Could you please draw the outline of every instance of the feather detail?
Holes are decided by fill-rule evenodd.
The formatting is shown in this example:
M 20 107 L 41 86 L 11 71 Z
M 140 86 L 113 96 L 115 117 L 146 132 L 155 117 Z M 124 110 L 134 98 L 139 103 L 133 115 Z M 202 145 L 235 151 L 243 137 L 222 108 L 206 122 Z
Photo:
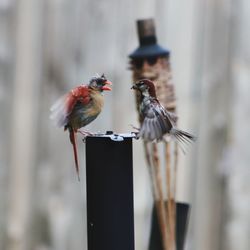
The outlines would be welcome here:
M 184 144 L 193 142 L 196 138 L 192 135 L 184 131 L 180 130 L 175 127 L 178 118 L 175 114 L 170 112 L 163 107 L 157 99 L 155 91 L 155 87 L 153 82 L 147 79 L 142 79 L 134 84 L 131 88 L 138 91 L 141 94 L 140 112 L 143 119 L 139 133 L 137 135 L 138 138 L 141 137 L 146 141 L 165 140 L 165 135 L 172 135 L 176 138 L 178 142 L 180 142 Z
M 178 120 L 178 116 L 174 113 L 170 112 L 166 110 L 165 109 L 166 115 L 167 117 L 168 115 L 168 117 L 173 124 L 176 124 Z
M 74 130 L 70 127 L 69 128 L 69 135 L 71 143 L 72 143 L 74 155 L 75 165 L 78 178 L 79 182 L 80 181 L 79 170 L 78 155 L 77 150 L 76 138 L 76 134 Z
M 178 141 L 181 143 L 187 144 L 188 143 L 194 142 L 196 139 L 196 137 L 189 133 L 178 129 L 173 127 L 170 131 L 170 134 L 174 136 L 177 140 Z
M 54 105 L 53 104 L 50 110 L 51 110 L 51 114 L 50 118 L 55 121 L 55 124 L 59 127 L 63 127 L 67 125 L 69 121 L 68 116 L 70 115 L 74 108 L 77 102 L 80 102 L 85 105 L 90 101 L 89 91 L 87 85 L 82 85 L 75 88 L 65 95 L 58 99 Z
M 61 127 L 65 126 L 68 122 L 68 116 L 70 112 L 70 106 L 71 108 L 74 104 L 75 100 L 71 93 L 68 93 L 57 100 L 55 104 L 51 107 L 51 114 L 50 118 L 55 121 L 56 126 Z
M 189 143 L 195 140 L 194 136 L 184 131 L 179 130 L 175 128 L 175 124 L 177 120 L 177 116 L 173 113 L 169 112 L 159 103 L 157 99 L 150 97 L 144 97 L 142 101 L 141 107 L 141 111 L 144 116 L 144 121 L 143 119 L 142 125 L 138 134 L 138 137 L 142 137 L 145 141 L 154 141 L 154 140 L 158 141 L 164 139 L 164 136 L 167 134 L 173 135 L 178 141 L 184 144 Z
M 142 125 L 139 133 L 138 136 L 143 138 L 144 140 L 149 141 L 157 140 L 161 140 L 165 134 L 169 132 L 173 126 L 169 117 L 169 115 L 166 111 L 159 103 L 156 99 L 150 97 L 146 98 L 142 101 L 141 109 L 144 116 L 145 117 L 142 123 Z

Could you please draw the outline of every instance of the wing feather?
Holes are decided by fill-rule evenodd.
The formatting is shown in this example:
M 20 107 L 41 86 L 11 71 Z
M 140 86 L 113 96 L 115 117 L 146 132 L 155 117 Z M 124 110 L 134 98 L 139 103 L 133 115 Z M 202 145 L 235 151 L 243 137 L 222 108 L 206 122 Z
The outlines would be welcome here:
M 76 103 L 80 101 L 84 105 L 88 103 L 90 99 L 88 87 L 86 85 L 82 85 L 75 88 L 68 93 L 59 98 L 52 106 L 50 110 L 51 112 L 50 118 L 53 120 L 58 127 L 62 127 L 68 124 L 68 120 L 69 116 L 72 112 L 75 107 Z
M 149 141 L 157 140 L 162 140 L 165 134 L 169 134 L 174 136 L 178 142 L 183 143 L 190 143 L 196 139 L 193 135 L 186 132 L 178 129 L 175 127 L 177 119 L 176 115 L 168 111 L 154 98 L 149 97 L 145 97 L 145 98 L 142 102 L 141 107 L 141 111 L 144 117 L 144 119 L 142 123 L 141 128 L 138 134 L 138 137 L 142 137 L 144 140 Z
M 145 139 L 150 141 L 154 140 L 158 140 L 162 139 L 163 135 L 169 132 L 173 126 L 171 121 L 168 116 L 166 110 L 155 100 L 150 100 L 150 102 L 144 103 L 144 106 L 142 107 L 142 111 L 144 115 L 144 119 L 139 133 L 139 137 L 141 137 Z

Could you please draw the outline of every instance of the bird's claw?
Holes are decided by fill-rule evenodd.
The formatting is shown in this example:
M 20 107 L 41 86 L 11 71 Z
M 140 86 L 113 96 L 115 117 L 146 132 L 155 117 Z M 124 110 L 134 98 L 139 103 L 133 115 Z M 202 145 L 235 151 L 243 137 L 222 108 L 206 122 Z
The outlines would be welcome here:
M 94 134 L 90 132 L 83 130 L 77 130 L 77 132 L 78 132 L 84 136 L 86 137 L 87 136 L 93 136 Z
M 135 136 L 134 137 L 137 141 L 139 138 L 139 136 L 140 128 L 135 127 L 134 125 L 130 124 L 131 127 L 137 131 L 132 131 L 131 134 Z
M 88 131 L 82 130 L 77 130 L 77 132 L 79 132 L 82 136 L 83 134 L 83 139 L 81 140 L 85 143 L 86 142 L 86 138 L 89 136 L 94 136 L 95 134 Z
M 139 136 L 139 132 L 132 132 L 130 133 L 135 136 L 134 137 L 137 141 L 140 137 Z

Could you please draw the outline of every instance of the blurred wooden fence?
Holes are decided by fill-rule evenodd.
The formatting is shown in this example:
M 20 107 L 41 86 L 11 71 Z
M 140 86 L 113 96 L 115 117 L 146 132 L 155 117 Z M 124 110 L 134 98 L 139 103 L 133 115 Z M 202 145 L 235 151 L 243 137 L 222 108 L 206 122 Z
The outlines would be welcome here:
M 49 107 L 57 98 L 72 87 L 88 79 L 97 72 L 106 74 L 114 83 L 112 94 L 107 94 L 104 112 L 90 128 L 95 131 L 112 129 L 118 132 L 125 132 L 130 130 L 129 124 L 136 124 L 134 97 L 129 88 L 131 81 L 130 72 L 125 70 L 128 64 L 127 55 L 137 46 L 135 20 L 139 18 L 156 17 L 157 33 L 160 43 L 172 51 L 172 64 L 174 80 L 176 86 L 181 127 L 195 132 L 200 139 L 182 160 L 179 173 L 178 199 L 192 203 L 191 223 L 187 241 L 187 250 L 249 250 L 250 206 L 249 164 L 250 118 L 250 52 L 249 48 L 250 34 L 250 2 L 246 0 L 232 1 L 201 0 L 181 1 L 172 0 L 120 1 L 110 0 L 106 1 L 26 0 L 0 0 L 0 107 L 1 112 L 0 149 L 0 249 L 9 250 L 63 250 L 86 249 L 86 232 L 84 170 L 84 153 L 80 154 L 82 182 L 77 181 L 73 167 L 72 151 L 67 134 L 53 127 L 49 119 Z M 149 231 L 149 218 L 152 200 L 140 142 L 135 142 L 135 200 L 136 246 L 138 250 L 146 249 Z M 85 150 L 79 139 L 80 151 Z

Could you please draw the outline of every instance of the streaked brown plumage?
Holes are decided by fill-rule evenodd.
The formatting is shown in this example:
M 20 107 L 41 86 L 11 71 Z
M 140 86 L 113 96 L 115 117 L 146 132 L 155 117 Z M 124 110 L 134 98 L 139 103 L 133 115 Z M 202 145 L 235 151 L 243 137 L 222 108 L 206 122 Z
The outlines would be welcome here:
M 141 96 L 140 108 L 140 112 L 143 118 L 142 124 L 137 136 L 142 138 L 146 141 L 151 141 L 155 140 L 159 141 L 164 139 L 164 136 L 168 134 L 174 136 L 178 141 L 183 143 L 187 142 L 191 142 L 195 140 L 194 136 L 184 131 L 178 129 L 174 126 L 178 117 L 174 114 L 169 112 L 161 105 L 157 99 L 155 89 L 154 83 L 147 79 L 143 79 L 134 84 L 131 88 L 140 92 Z

